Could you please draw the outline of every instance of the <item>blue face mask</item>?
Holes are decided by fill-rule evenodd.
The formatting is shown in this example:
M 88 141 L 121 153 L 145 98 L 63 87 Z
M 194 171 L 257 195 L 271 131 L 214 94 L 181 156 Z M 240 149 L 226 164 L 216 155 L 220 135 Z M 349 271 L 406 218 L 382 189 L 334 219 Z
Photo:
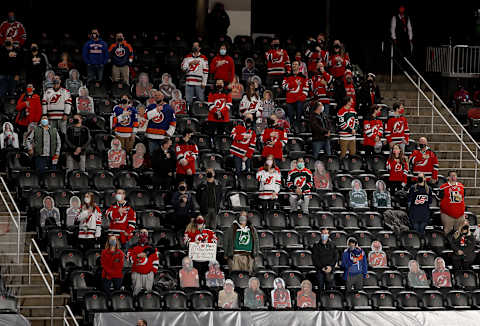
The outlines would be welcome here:
M 113 247 L 114 246 L 116 245 L 116 240 L 114 239 L 110 239 L 109 241 L 109 245 Z
M 323 241 L 327 241 L 329 239 L 329 235 L 327 234 L 321 234 L 321 240 Z
M 226 55 L 226 50 L 224 49 L 220 49 L 219 51 L 220 55 L 223 55 L 221 56 Z
M 49 122 L 48 119 L 42 119 L 41 122 L 42 127 L 43 126 L 47 126 Z
M 301 170 L 305 167 L 305 164 L 303 162 L 299 162 L 298 164 L 297 162 L 297 168 Z

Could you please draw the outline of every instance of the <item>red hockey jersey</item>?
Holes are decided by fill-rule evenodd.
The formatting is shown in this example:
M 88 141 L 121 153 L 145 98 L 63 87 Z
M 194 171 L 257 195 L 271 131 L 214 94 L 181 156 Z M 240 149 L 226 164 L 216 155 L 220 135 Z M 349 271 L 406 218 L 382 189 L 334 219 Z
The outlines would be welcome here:
M 317 66 L 318 62 L 322 62 L 326 67 L 328 60 L 328 51 L 322 49 L 320 52 L 316 51 L 312 51 L 309 49 L 306 50 L 305 55 L 307 58 L 307 69 L 309 73 L 315 73 L 317 70 Z
M 381 120 L 374 119 L 376 120 L 364 120 L 363 122 L 364 140 L 364 145 L 367 146 L 374 146 L 376 142 L 375 139 L 377 136 L 381 138 L 383 134 L 383 124 Z
M 246 157 L 251 158 L 255 150 L 256 144 L 256 132 L 252 129 L 247 129 L 244 125 L 239 124 L 231 131 L 232 143 L 230 149 L 231 154 L 241 158 Z
M 350 65 L 350 60 L 348 54 L 340 55 L 342 54 L 334 54 L 329 57 L 328 64 L 329 71 L 334 77 L 335 78 L 339 78 L 344 76 L 346 69 L 347 65 Z
M 310 90 L 313 96 L 325 105 L 331 102 L 328 99 L 328 94 L 327 90 L 329 85 L 333 79 L 332 75 L 328 74 L 326 71 L 323 73 L 319 73 L 314 75 L 309 79 L 308 84 Z
M 124 244 L 133 236 L 133 232 L 136 227 L 136 214 L 133 208 L 125 201 L 123 204 L 116 202 L 106 211 L 106 216 L 110 222 L 109 233 L 115 235 L 119 238 L 121 243 Z M 122 214 L 120 214 L 121 207 L 124 210 Z
M 229 116 L 232 104 L 232 100 L 231 95 L 223 92 L 216 92 L 214 93 L 210 93 L 208 97 L 209 111 L 207 120 L 213 122 L 229 122 L 230 118 Z
M 465 212 L 464 191 L 464 184 L 457 182 L 454 184 L 446 183 L 440 186 L 440 191 L 443 192 L 443 197 L 440 204 L 440 208 L 441 212 L 453 218 L 459 218 L 463 216 Z
M 7 37 L 11 37 L 14 43 L 18 43 L 21 46 L 23 46 L 26 40 L 26 32 L 24 27 L 22 23 L 18 21 L 11 22 L 7 21 L 4 21 L 0 26 L 0 45 L 3 45 L 4 42 Z
M 405 184 L 407 183 L 408 167 L 408 162 L 405 160 L 402 162 L 398 160 L 392 159 L 388 159 L 386 163 L 386 168 L 388 172 L 389 170 L 389 181 L 397 182 L 401 182 Z
M 264 145 L 262 153 L 262 157 L 266 157 L 271 154 L 273 155 L 275 159 L 282 159 L 283 155 L 283 148 L 287 142 L 287 137 L 284 130 L 273 128 L 266 128 L 262 134 L 262 141 Z
M 286 103 L 293 103 L 298 101 L 303 102 L 305 101 L 308 94 L 308 89 L 307 80 L 302 74 L 294 75 L 293 74 L 284 78 L 282 85 L 282 87 L 286 92 Z
M 198 155 L 198 149 L 197 145 L 191 142 L 186 142 L 182 139 L 176 146 L 175 151 L 176 151 L 177 163 L 176 173 L 179 174 L 185 175 L 189 169 L 192 171 L 192 175 L 195 174 L 195 162 Z M 184 158 L 188 161 L 188 165 L 183 165 L 179 162 Z
M 283 49 L 272 49 L 267 51 L 265 55 L 267 63 L 267 74 L 272 75 L 280 76 L 290 72 L 291 67 L 290 64 L 290 60 L 287 51 Z
M 432 282 L 435 287 L 440 287 L 438 288 L 445 287 L 450 287 L 452 286 L 451 281 L 451 274 L 448 269 L 439 270 L 435 269 L 432 272 Z
M 432 178 L 437 180 L 438 176 L 438 170 L 439 168 L 438 159 L 435 153 L 427 146 L 425 152 L 423 153 L 419 150 L 415 150 L 410 157 L 410 165 L 412 169 L 415 176 L 412 180 L 416 181 L 416 177 L 419 173 L 423 173 L 426 181 L 430 181 Z
M 407 144 L 409 141 L 409 129 L 407 120 L 403 115 L 398 117 L 392 117 L 388 119 L 387 124 L 385 131 L 385 135 L 387 139 L 388 143 L 401 144 L 404 140 Z
M 213 76 L 215 80 L 221 79 L 225 81 L 225 85 L 232 82 L 234 78 L 235 74 L 235 67 L 233 59 L 231 56 L 225 55 L 226 56 L 216 55 L 212 60 L 210 64 L 210 72 Z
M 133 247 L 128 250 L 127 257 L 132 265 L 131 271 L 136 273 L 143 274 L 147 274 L 151 272 L 156 273 L 159 267 L 159 259 L 157 249 L 149 245 L 138 245 Z M 145 257 L 139 254 L 145 253 Z
M 184 237 L 184 241 L 186 245 L 191 242 L 213 243 L 217 243 L 217 238 L 215 232 L 209 229 L 204 229 L 202 230 L 198 230 L 194 232 L 185 232 Z

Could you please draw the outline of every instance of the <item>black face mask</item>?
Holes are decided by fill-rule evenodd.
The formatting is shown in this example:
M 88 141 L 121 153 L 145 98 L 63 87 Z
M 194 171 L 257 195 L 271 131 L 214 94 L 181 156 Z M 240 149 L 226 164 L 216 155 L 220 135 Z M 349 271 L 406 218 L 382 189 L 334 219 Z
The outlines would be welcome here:
M 76 125 L 77 124 L 81 121 L 78 119 L 74 119 L 73 118 L 72 123 Z
M 5 46 L 9 47 L 10 46 L 12 45 L 12 42 L 10 41 L 5 41 Z
M 38 50 L 38 48 L 36 47 L 32 47 L 31 50 L 33 52 L 37 52 Z
M 213 173 L 211 172 L 207 172 L 206 176 L 208 177 L 206 178 L 213 178 Z
M 185 191 L 186 189 L 186 187 L 182 185 L 183 186 L 179 186 L 178 190 L 179 188 L 179 191 Z
M 272 119 L 268 119 L 267 122 L 268 127 L 270 127 L 270 128 L 274 126 L 275 124 L 275 123 Z
M 119 43 L 123 42 L 123 38 L 118 38 L 116 39 L 118 43 Z
M 192 50 L 192 52 L 197 53 L 195 52 L 199 52 L 199 48 L 195 47 L 193 47 Z
M 219 85 L 216 85 L 216 89 L 219 91 L 222 91 L 223 90 L 223 86 Z
M 275 49 L 279 49 L 280 45 L 281 44 L 274 44 L 271 46 Z
M 128 104 L 128 100 L 124 99 L 121 99 L 120 104 L 124 104 L 122 105 Z
M 427 146 L 424 144 L 419 144 L 419 148 L 422 149 L 423 149 Z
M 422 177 L 418 177 L 417 182 L 418 183 L 420 184 L 424 182 L 424 178 Z
M 246 124 L 248 125 L 252 124 L 253 121 L 251 120 L 253 119 L 247 118 L 245 121 Z

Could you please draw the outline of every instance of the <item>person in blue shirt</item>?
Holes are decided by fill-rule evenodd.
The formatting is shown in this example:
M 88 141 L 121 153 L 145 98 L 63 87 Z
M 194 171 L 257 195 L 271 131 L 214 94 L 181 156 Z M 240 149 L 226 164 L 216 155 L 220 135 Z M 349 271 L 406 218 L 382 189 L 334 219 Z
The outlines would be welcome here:
M 363 280 L 366 276 L 368 271 L 368 265 L 366 256 L 367 256 L 363 249 L 360 248 L 356 239 L 351 236 L 347 241 L 348 248 L 343 252 L 341 266 L 344 270 L 344 279 L 346 282 L 346 292 L 352 292 L 352 288 L 356 291 L 362 290 L 363 286 Z
M 93 81 L 102 81 L 103 79 L 104 65 L 108 62 L 109 58 L 108 46 L 106 42 L 101 39 L 98 29 L 91 29 L 90 40 L 85 43 L 83 47 L 82 56 L 84 61 L 87 66 L 87 82 L 89 83 Z

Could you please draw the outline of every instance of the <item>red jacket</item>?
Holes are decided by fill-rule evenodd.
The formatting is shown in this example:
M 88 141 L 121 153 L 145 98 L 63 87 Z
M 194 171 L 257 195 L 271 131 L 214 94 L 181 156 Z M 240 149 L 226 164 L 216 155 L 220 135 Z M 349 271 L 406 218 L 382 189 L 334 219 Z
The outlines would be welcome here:
M 381 120 L 374 119 L 376 120 L 365 120 L 363 121 L 364 127 L 364 145 L 367 146 L 375 146 L 376 141 L 374 140 L 377 136 L 381 138 L 383 134 L 383 124 Z
M 216 80 L 220 79 L 225 81 L 226 83 L 230 83 L 234 80 L 235 72 L 235 67 L 233 59 L 231 56 L 226 55 L 224 56 L 218 55 L 213 58 L 210 64 L 210 73 L 213 74 L 214 79 Z
M 293 103 L 298 101 L 300 102 L 304 102 L 308 93 L 308 89 L 307 80 L 302 74 L 294 75 L 293 74 L 284 78 L 282 86 L 286 91 L 286 103 Z
M 408 167 L 408 163 L 406 160 L 402 163 L 403 162 L 397 162 L 396 160 L 392 159 L 388 159 L 386 163 L 386 168 L 388 172 L 389 170 L 389 181 L 397 182 L 401 182 L 405 184 L 407 184 Z
M 177 166 L 176 173 L 184 175 L 187 174 L 187 170 L 191 168 L 192 174 L 195 174 L 195 162 L 198 155 L 198 149 L 197 145 L 191 142 L 186 143 L 183 139 L 179 142 L 178 142 L 175 149 L 177 161 Z M 188 161 L 188 164 L 184 166 L 179 161 L 184 158 Z
M 127 202 L 125 202 L 122 204 L 115 202 L 111 207 L 106 210 L 106 215 L 110 222 L 109 232 L 118 236 L 119 236 L 120 242 L 124 244 L 133 236 L 133 232 L 136 227 L 136 214 L 133 208 L 129 206 Z M 125 211 L 120 216 L 120 208 L 124 208 Z
M 231 154 L 241 158 L 246 157 L 251 158 L 255 150 L 256 144 L 256 132 L 252 129 L 247 129 L 244 125 L 239 124 L 231 131 L 232 143 L 230 149 Z
M 110 249 L 104 249 L 101 254 L 102 278 L 106 278 L 106 279 L 110 280 L 114 278 L 122 278 L 123 276 L 122 270 L 124 265 L 124 255 L 122 251 L 118 249 L 112 252 Z
M 346 69 L 346 66 L 350 64 L 350 60 L 348 54 L 344 54 L 343 56 L 340 54 L 334 54 L 329 57 L 328 64 L 329 71 L 334 77 L 335 78 L 343 77 L 345 73 Z
M 410 164 L 412 168 L 414 176 L 413 180 L 416 181 L 416 177 L 419 173 L 423 173 L 425 177 L 425 181 L 430 181 L 433 177 L 433 179 L 437 179 L 438 175 L 439 164 L 438 163 L 438 159 L 435 153 L 427 147 L 424 154 L 419 150 L 415 150 L 410 157 Z
M 148 245 L 137 245 L 129 249 L 127 255 L 128 258 L 132 264 L 131 271 L 136 273 L 143 274 L 147 274 L 151 272 L 156 273 L 159 267 L 159 259 L 157 250 L 151 246 L 147 244 Z M 147 257 L 140 257 L 139 254 L 143 253 L 144 251 Z
M 388 119 L 387 124 L 385 131 L 386 136 L 388 143 L 401 144 L 404 139 L 407 144 L 409 141 L 409 130 L 408 123 L 407 119 L 403 116 L 397 117 L 392 117 Z
M 271 154 L 273 155 L 275 159 L 282 159 L 283 155 L 283 148 L 287 142 L 287 137 L 284 130 L 273 128 L 266 128 L 263 132 L 262 137 L 262 141 L 264 145 L 263 147 L 262 156 L 266 157 Z M 277 135 L 272 135 L 273 131 L 277 133 Z
M 440 191 L 443 192 L 443 197 L 440 204 L 440 208 L 441 212 L 451 217 L 455 218 L 459 218 L 463 216 L 465 212 L 464 191 L 464 185 L 457 181 L 455 185 L 448 184 L 448 182 L 440 186 Z
M 287 51 L 283 49 L 271 49 L 265 53 L 267 64 L 267 71 L 268 75 L 281 76 L 285 74 L 290 72 L 290 60 Z
M 305 53 L 305 55 L 308 59 L 307 64 L 308 71 L 309 73 L 313 73 L 317 71 L 317 66 L 318 62 L 321 62 L 326 66 L 328 58 L 328 51 L 321 49 L 321 51 L 320 52 L 316 51 L 312 51 L 308 49 Z
M 209 94 L 208 98 L 209 106 L 209 111 L 207 120 L 213 122 L 230 122 L 229 114 L 232 104 L 232 100 L 231 95 L 223 92 L 215 92 Z M 219 112 L 221 114 L 220 119 L 218 116 Z
M 197 230 L 194 232 L 185 232 L 184 235 L 184 241 L 186 245 L 191 242 L 196 242 L 196 241 L 204 243 L 217 243 L 217 238 L 215 232 L 209 229 L 204 229 L 202 230 Z
M 38 94 L 34 94 L 30 97 L 26 96 L 26 93 L 23 93 L 19 99 L 16 106 L 16 110 L 19 112 L 16 117 L 15 121 L 17 125 L 22 126 L 28 126 L 31 122 L 37 123 L 40 121 L 42 114 L 42 108 L 40 96 Z M 26 114 L 23 118 L 20 118 L 20 112 L 25 110 Z M 29 107 L 27 107 L 27 103 L 29 103 Z
M 314 75 L 310 78 L 308 82 L 310 90 L 314 97 L 324 104 L 328 104 L 330 101 L 324 98 L 328 98 L 327 89 L 329 84 L 333 79 L 333 77 L 325 71 L 322 73 L 318 73 Z

